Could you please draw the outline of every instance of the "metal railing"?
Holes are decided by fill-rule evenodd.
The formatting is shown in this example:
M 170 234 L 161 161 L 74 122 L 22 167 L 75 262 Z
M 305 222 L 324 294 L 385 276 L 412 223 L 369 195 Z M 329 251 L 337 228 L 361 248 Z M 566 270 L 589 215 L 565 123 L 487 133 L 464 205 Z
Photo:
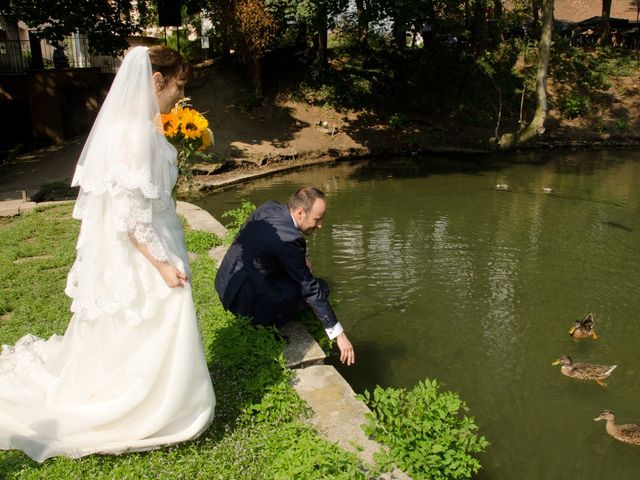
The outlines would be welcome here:
M 42 40 L 34 43 L 23 40 L 0 40 L 0 73 L 24 73 L 30 70 L 41 68 L 49 69 L 64 68 L 83 68 L 98 67 L 104 72 L 116 72 L 116 59 L 110 56 L 91 54 L 86 36 L 82 35 L 75 35 L 68 38 L 57 47 Z M 40 54 L 31 50 L 35 46 L 39 48 Z
M 31 50 L 28 41 L 10 40 L 0 40 L 0 72 L 5 73 L 22 73 L 31 68 Z

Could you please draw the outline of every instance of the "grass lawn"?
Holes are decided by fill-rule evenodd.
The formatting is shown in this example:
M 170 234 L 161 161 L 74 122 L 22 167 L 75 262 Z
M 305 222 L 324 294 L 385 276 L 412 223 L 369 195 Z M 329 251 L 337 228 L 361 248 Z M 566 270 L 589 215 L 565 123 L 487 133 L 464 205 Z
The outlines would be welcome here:
M 213 287 L 216 266 L 206 255 L 202 255 L 192 263 L 194 296 L 205 349 L 217 399 L 216 416 L 211 427 L 197 440 L 149 452 L 110 456 L 95 455 L 76 460 L 57 457 L 38 465 L 19 451 L 0 451 L 0 479 L 309 479 L 338 479 L 371 478 L 374 473 L 365 469 L 353 455 L 322 439 L 308 425 L 309 410 L 289 384 L 291 372 L 283 366 L 282 347 L 268 330 L 254 328 L 223 311 Z M 11 219 L 0 220 L 0 344 L 12 344 L 23 335 L 32 333 L 45 338 L 53 334 L 63 334 L 69 318 L 70 299 L 63 294 L 67 273 L 74 260 L 79 223 L 71 218 L 71 203 L 47 208 Z

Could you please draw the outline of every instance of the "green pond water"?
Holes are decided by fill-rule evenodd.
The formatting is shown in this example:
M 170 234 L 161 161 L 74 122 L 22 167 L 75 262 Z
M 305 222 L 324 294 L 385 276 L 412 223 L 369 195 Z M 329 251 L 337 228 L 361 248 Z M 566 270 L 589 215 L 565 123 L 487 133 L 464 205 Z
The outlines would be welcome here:
M 357 392 L 379 385 L 409 388 L 425 377 L 438 379 L 444 389 L 459 392 L 491 445 L 481 457 L 483 467 L 477 479 L 640 479 L 640 448 L 621 443 L 606 435 L 604 422 L 592 421 L 604 408 L 615 411 L 618 423 L 640 423 L 640 152 L 615 152 L 553 152 L 521 157 L 528 164 L 495 160 L 461 161 L 448 158 L 410 158 L 316 167 L 256 181 L 209 196 L 199 203 L 218 218 L 245 198 L 257 204 L 271 198 L 283 201 L 301 184 L 314 184 L 327 193 L 329 205 L 323 228 L 308 239 L 315 274 L 329 280 L 337 313 L 356 350 L 357 364 L 351 368 L 336 366 Z M 577 361 L 619 365 L 604 388 L 564 377 L 552 362 L 565 353 Z M 599 339 L 576 341 L 567 334 L 571 322 L 593 312 Z M 496 184 L 507 184 L 510 190 L 497 190 Z

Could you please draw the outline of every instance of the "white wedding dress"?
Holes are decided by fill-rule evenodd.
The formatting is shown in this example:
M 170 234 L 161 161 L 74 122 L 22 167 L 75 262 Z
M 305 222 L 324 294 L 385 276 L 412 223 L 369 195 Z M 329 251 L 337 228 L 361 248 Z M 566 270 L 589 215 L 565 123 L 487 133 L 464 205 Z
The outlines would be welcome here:
M 151 82 L 151 69 L 146 47 L 136 47 L 127 55 L 96 121 L 79 161 L 73 183 L 82 187 L 73 214 L 82 221 L 76 261 L 68 277 L 66 293 L 72 298 L 72 317 L 64 336 L 54 335 L 46 341 L 27 334 L 13 346 L 4 346 L 0 355 L 0 449 L 19 449 L 38 462 L 59 455 L 75 458 L 94 453 L 120 453 L 151 448 L 195 438 L 207 428 L 213 419 L 215 399 L 202 345 L 189 283 L 182 288 L 168 288 L 153 265 L 136 249 L 130 237 L 145 245 L 155 259 L 166 261 L 190 275 L 182 231 L 171 195 L 177 175 L 176 152 L 159 130 L 158 107 Z

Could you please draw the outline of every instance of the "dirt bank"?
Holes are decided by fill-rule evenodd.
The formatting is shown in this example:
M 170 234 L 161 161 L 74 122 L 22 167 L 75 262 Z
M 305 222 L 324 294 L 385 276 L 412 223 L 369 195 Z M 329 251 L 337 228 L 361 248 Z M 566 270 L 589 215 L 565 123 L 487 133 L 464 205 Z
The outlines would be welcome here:
M 249 86 L 242 75 L 220 63 L 208 62 L 196 68 L 197 75 L 188 90 L 194 106 L 207 113 L 216 137 L 216 143 L 212 151 L 218 164 L 200 170 L 194 181 L 195 188 L 208 191 L 245 179 L 303 165 L 370 156 L 421 153 L 453 153 L 477 155 L 491 153 L 490 139 L 495 133 L 495 124 L 484 128 L 464 126 L 448 127 L 446 119 L 440 121 L 412 115 L 401 128 L 392 129 L 387 118 L 380 118 L 372 111 L 336 110 L 327 106 L 315 106 L 300 102 L 285 94 L 267 95 L 257 107 L 252 102 Z M 611 78 L 609 89 L 601 93 L 606 109 L 595 108 L 589 115 L 573 119 L 564 118 L 557 109 L 552 108 L 548 116 L 545 134 L 524 148 L 640 148 L 640 81 L 638 77 Z M 550 97 L 561 93 L 563 86 L 549 83 Z

